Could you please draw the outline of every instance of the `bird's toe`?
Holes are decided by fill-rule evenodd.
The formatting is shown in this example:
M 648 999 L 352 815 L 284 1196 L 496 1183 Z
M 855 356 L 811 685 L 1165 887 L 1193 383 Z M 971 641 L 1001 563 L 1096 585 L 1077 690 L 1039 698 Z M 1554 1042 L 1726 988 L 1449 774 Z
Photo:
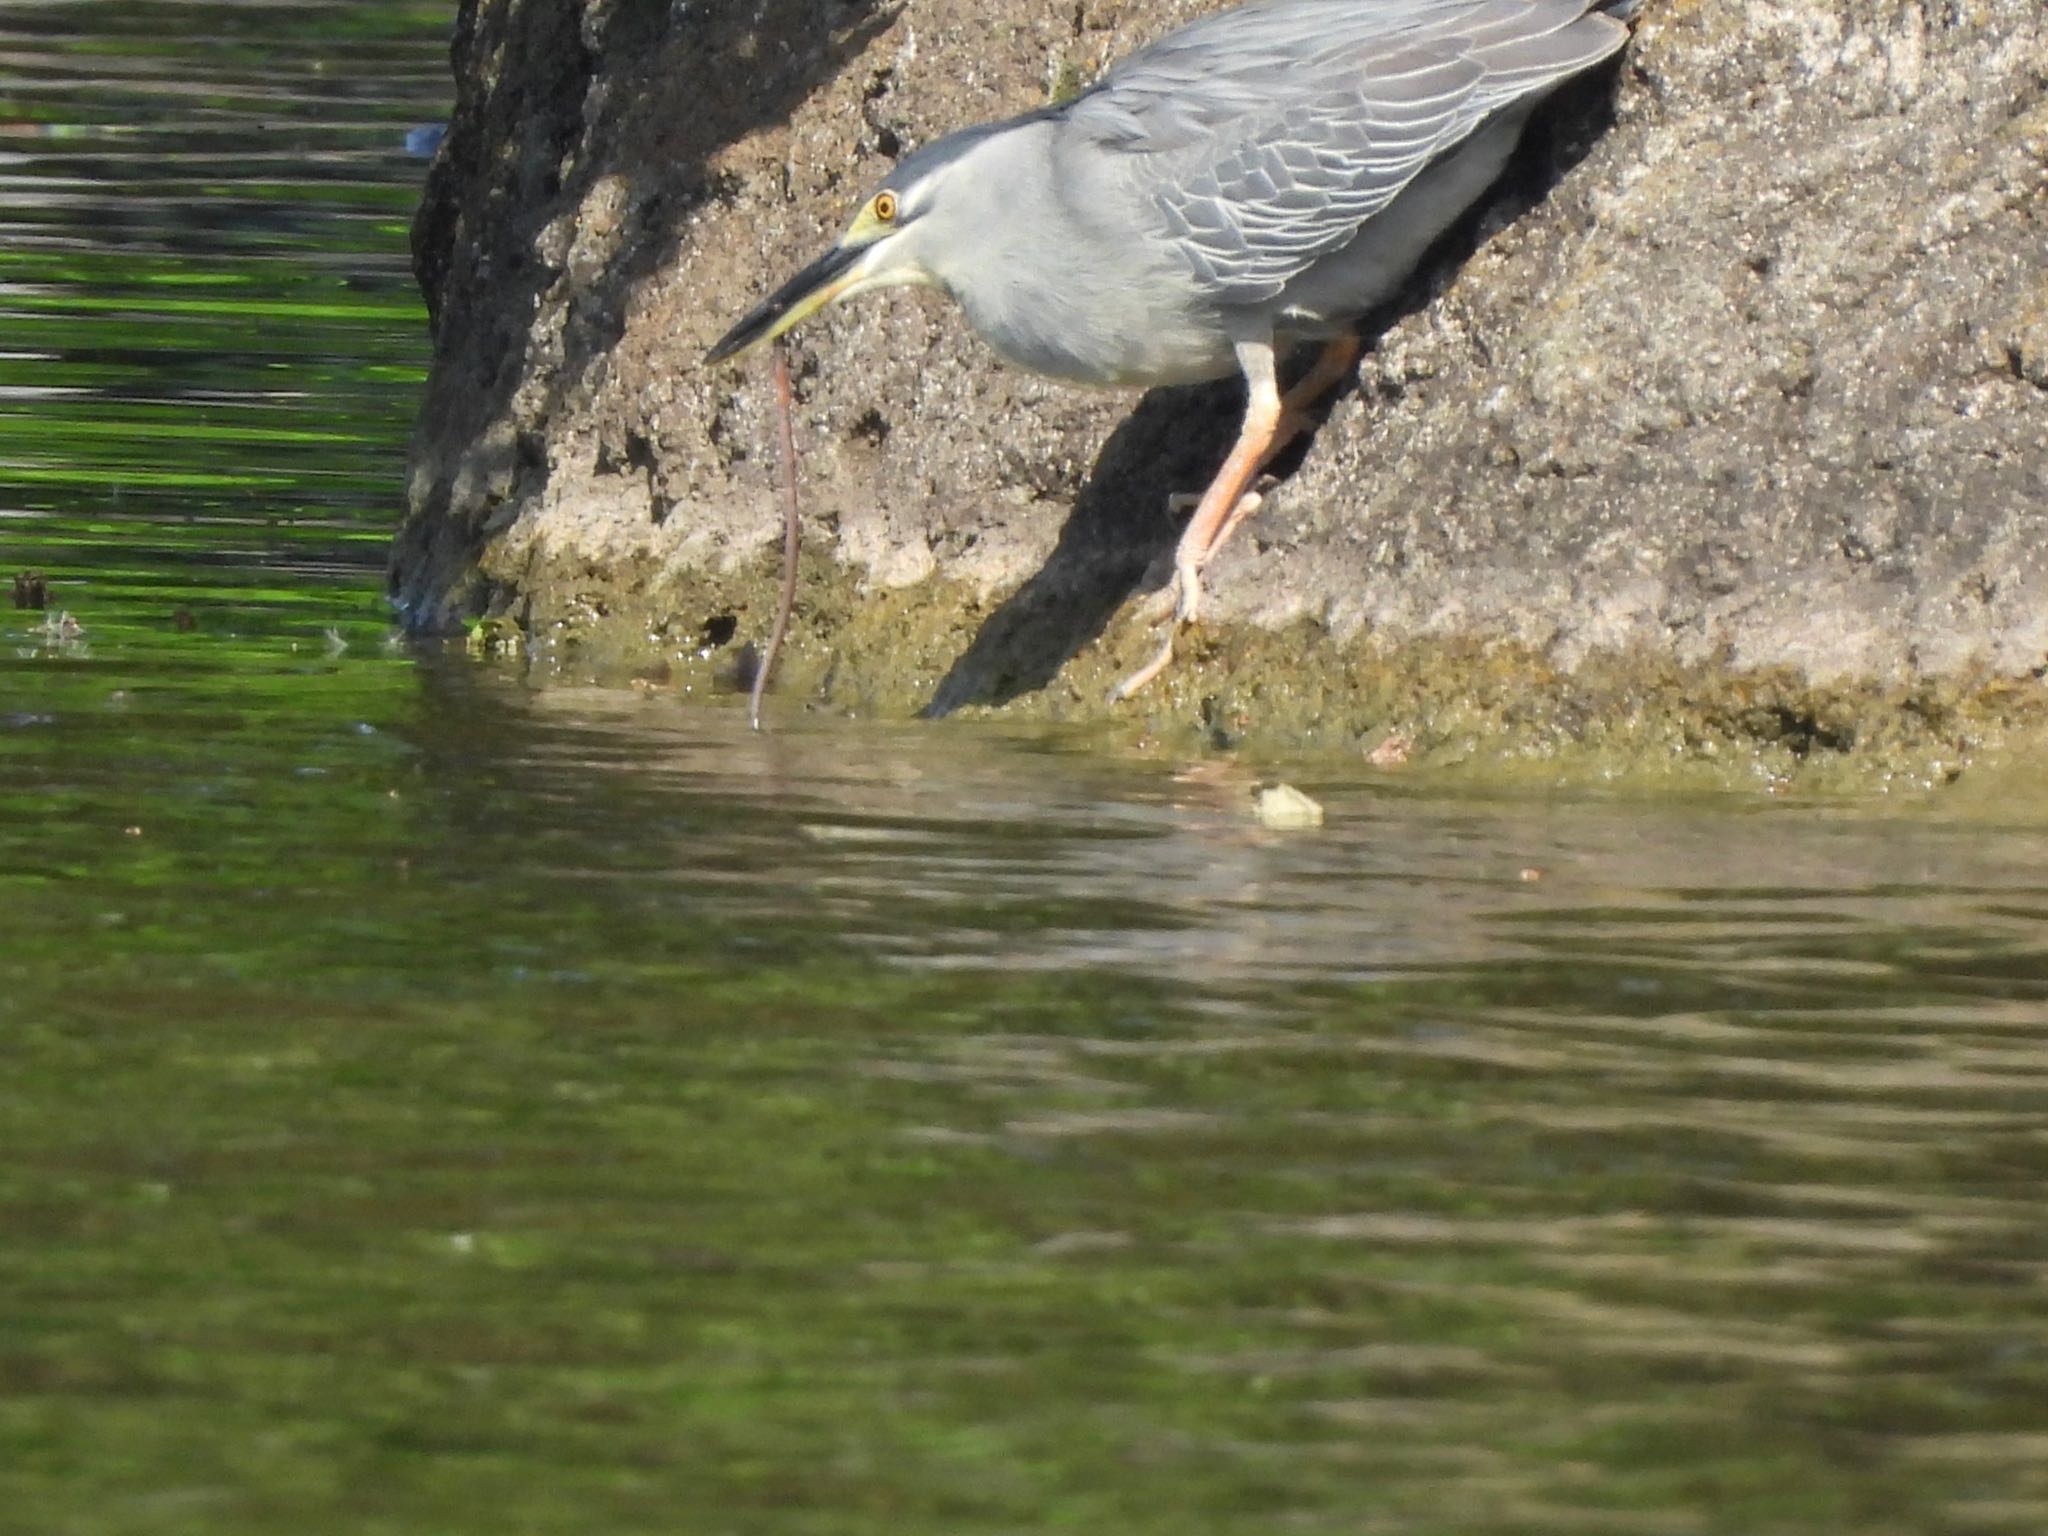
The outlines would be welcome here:
M 1170 625 L 1160 646 L 1151 659 L 1112 688 L 1108 697 L 1113 704 L 1128 699 L 1145 687 L 1169 665 L 1173 658 L 1175 626 Z

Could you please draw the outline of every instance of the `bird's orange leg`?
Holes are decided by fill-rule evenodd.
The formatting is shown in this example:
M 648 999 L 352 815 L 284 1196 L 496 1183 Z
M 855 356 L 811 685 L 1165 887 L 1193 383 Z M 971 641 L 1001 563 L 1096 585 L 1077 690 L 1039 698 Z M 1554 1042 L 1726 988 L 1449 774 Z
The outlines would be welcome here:
M 1355 367 L 1363 347 L 1362 339 L 1355 334 L 1344 334 L 1330 340 L 1313 365 L 1284 395 L 1283 404 L 1296 435 L 1310 426 L 1306 413 L 1320 398 L 1343 380 Z
M 1175 630 L 1197 618 L 1201 597 L 1200 572 L 1242 521 L 1260 506 L 1262 499 L 1252 488 L 1259 473 L 1276 454 L 1311 425 L 1306 411 L 1356 364 L 1362 345 L 1355 335 L 1332 339 L 1309 372 L 1282 396 L 1278 390 L 1274 354 L 1270 344 L 1241 344 L 1237 352 L 1250 388 L 1246 414 L 1237 443 L 1209 488 L 1200 499 L 1176 549 L 1174 577 L 1168 589 L 1172 605 L 1162 645 L 1153 658 L 1111 690 L 1112 701 L 1128 698 L 1156 677 L 1172 661 Z
M 1173 582 L 1174 605 L 1162 646 L 1152 659 L 1113 688 L 1111 700 L 1126 699 L 1155 678 L 1172 659 L 1174 634 L 1181 625 L 1194 621 L 1200 605 L 1200 570 L 1271 453 L 1282 426 L 1284 406 L 1277 384 L 1272 345 L 1263 342 L 1239 344 L 1238 357 L 1250 387 L 1247 409 L 1236 444 L 1196 508 L 1176 547 Z
M 1332 339 L 1308 372 L 1282 395 L 1280 423 L 1265 462 L 1278 455 L 1294 438 L 1311 429 L 1310 409 L 1354 368 L 1363 346 L 1358 337 L 1349 335 Z M 1204 565 L 1218 552 L 1240 523 L 1258 509 L 1264 499 L 1255 492 L 1246 492 L 1224 520 L 1208 544 L 1201 560 Z

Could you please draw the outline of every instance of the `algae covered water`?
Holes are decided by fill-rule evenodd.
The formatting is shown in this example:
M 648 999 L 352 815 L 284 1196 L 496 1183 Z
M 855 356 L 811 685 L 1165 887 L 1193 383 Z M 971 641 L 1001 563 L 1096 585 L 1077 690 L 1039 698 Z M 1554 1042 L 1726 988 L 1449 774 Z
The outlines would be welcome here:
M 757 736 L 737 701 L 526 687 L 513 670 L 389 643 L 380 574 L 426 342 L 403 245 L 420 171 L 407 132 L 446 113 L 445 7 L 31 3 L 0 17 L 0 544 L 12 575 L 41 572 L 48 605 L 0 614 L 0 1528 L 42 1533 L 494 1532 L 2037 1533 L 2048 1522 L 2048 818 L 1981 792 L 1896 802 L 1481 793 L 1402 774 L 1301 769 L 1329 820 L 1305 835 L 1259 830 L 1243 765 L 1114 757 L 1058 735 L 788 716 Z

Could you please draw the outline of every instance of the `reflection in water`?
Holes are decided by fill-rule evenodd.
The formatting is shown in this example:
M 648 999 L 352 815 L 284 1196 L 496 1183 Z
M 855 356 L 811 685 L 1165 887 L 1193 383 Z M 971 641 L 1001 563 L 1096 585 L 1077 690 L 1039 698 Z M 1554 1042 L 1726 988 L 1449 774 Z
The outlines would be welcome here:
M 240 624 L 276 622 L 305 583 L 347 583 L 352 603 L 336 617 L 365 622 L 365 573 L 381 568 L 416 381 L 423 377 L 424 323 L 404 240 L 421 170 L 405 153 L 407 128 L 445 110 L 447 7 L 378 0 L 25 0 L 0 13 L 0 314 L 0 519 L 31 521 L 62 602 L 75 607 L 82 591 L 134 603 L 137 622 L 167 622 L 176 602 L 200 603 Z
M 443 6 L 75 3 L 14 6 L 0 24 L 9 197 L 0 211 L 0 504 L 17 567 L 42 569 L 82 635 L 52 642 L 44 612 L 0 612 L 0 1521 L 26 1531 L 235 1536 L 245 1532 L 1250 1533 L 2026 1533 L 2048 1527 L 2048 834 L 2039 819 L 1949 808 L 1464 795 L 1403 775 L 1308 779 L 1330 820 L 1305 836 L 1259 829 L 1244 768 L 1124 761 L 1062 736 L 798 719 L 756 736 L 737 705 L 525 688 L 456 660 L 387 651 L 375 580 L 424 338 L 403 275 L 404 131 L 437 115 Z
M 1248 813 L 1257 778 L 1249 769 L 1214 764 L 1133 787 L 1072 749 L 1023 737 L 1012 749 L 1075 777 L 1064 798 L 1048 784 L 950 759 L 946 732 L 877 729 L 854 741 L 835 724 L 734 737 L 721 714 L 679 720 L 668 702 L 565 688 L 531 698 L 537 720 L 572 722 L 560 739 L 543 741 L 572 776 L 622 760 L 635 778 L 784 807 L 810 806 L 799 843 L 760 852 L 747 877 L 802 878 L 853 929 L 877 913 L 875 941 L 887 947 L 907 904 L 918 909 L 919 942 L 903 955 L 926 963 L 1054 967 L 1093 962 L 1225 984 L 1248 979 L 1372 979 L 1505 954 L 1536 964 L 1695 966 L 1764 996 L 1882 988 L 1898 967 L 1933 958 L 1899 950 L 1892 925 L 1938 901 L 1952 912 L 1960 958 L 1988 944 L 2025 951 L 2048 907 L 2048 842 L 2031 831 L 1925 823 L 1844 810 L 1815 818 L 1794 843 L 1770 808 L 1725 800 L 1657 810 L 1654 838 L 1645 834 L 1645 801 L 1480 803 L 1422 797 L 1397 781 L 1351 799 L 1344 820 L 1313 836 L 1262 830 Z M 1342 797 L 1344 783 L 1311 786 Z

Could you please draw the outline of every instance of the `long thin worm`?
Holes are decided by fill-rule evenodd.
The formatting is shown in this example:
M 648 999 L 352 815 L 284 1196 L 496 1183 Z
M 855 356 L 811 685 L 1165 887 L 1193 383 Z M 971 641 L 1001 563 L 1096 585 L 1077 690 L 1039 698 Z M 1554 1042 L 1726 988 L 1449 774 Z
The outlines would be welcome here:
M 793 611 L 798 576 L 799 526 L 796 456 L 793 421 L 793 388 L 786 346 L 779 342 L 774 347 L 774 373 L 781 458 L 784 519 L 782 582 L 777 610 L 767 646 L 754 675 L 750 693 L 750 724 L 757 732 L 761 727 L 761 708 L 767 686 L 785 640 Z

